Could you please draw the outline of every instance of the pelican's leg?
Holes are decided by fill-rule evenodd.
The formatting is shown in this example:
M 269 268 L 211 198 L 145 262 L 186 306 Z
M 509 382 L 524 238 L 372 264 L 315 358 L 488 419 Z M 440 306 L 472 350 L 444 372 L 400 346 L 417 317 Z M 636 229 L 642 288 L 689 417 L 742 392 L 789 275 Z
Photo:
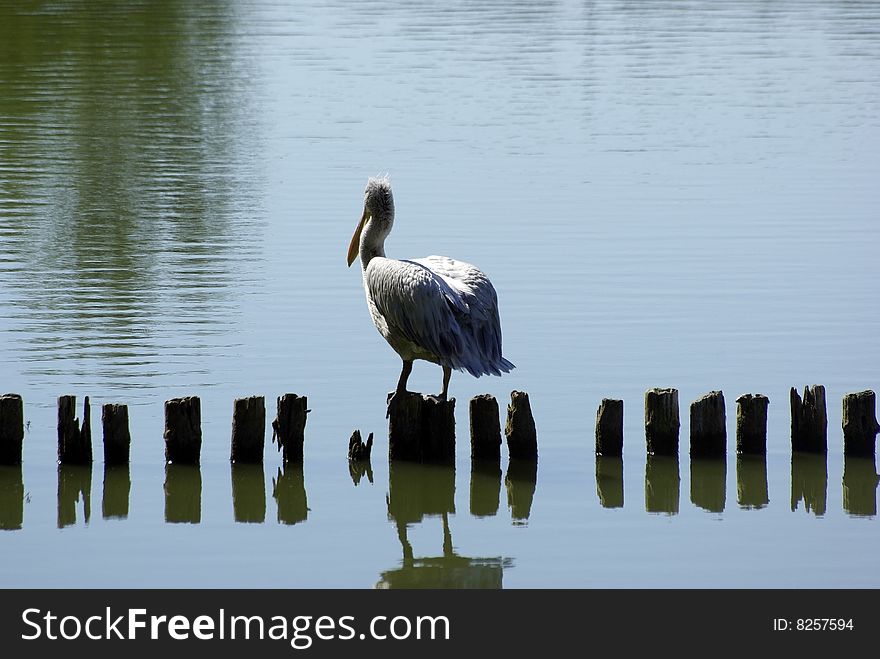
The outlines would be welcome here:
M 403 364 L 401 373 L 397 387 L 395 391 L 388 399 L 386 413 L 386 418 L 388 418 L 390 414 L 390 409 L 393 402 L 398 395 L 404 396 L 407 392 L 406 387 L 408 379 L 413 367 L 413 360 L 403 360 Z
M 451 367 L 443 366 L 443 386 L 442 391 L 439 396 L 439 400 L 446 401 L 447 399 L 448 387 L 452 372 Z

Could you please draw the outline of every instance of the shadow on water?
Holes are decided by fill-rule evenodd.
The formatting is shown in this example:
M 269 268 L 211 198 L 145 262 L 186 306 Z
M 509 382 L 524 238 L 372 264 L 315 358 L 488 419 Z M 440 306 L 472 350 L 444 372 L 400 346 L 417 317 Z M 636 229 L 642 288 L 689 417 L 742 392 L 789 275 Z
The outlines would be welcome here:
M 234 520 L 243 523 L 264 523 L 266 515 L 265 471 L 262 464 L 231 464 L 231 473 L 232 495 Z
M 624 508 L 623 461 L 622 457 L 616 457 L 596 455 L 596 482 L 597 494 L 602 508 Z
M 843 492 L 843 508 L 849 515 L 861 517 L 865 516 L 872 517 L 877 515 L 877 490 L 879 477 L 876 470 L 875 458 L 865 457 L 845 456 L 842 482 Z
M 0 530 L 17 530 L 22 528 L 24 512 L 24 489 L 21 465 L 8 466 L 0 464 Z
M 537 460 L 519 459 L 510 459 L 505 479 L 507 491 L 508 506 L 510 510 L 513 525 L 527 525 L 536 489 L 538 465 Z
M 646 463 L 645 484 L 645 506 L 646 512 L 653 513 L 678 514 L 680 506 L 680 482 L 679 461 L 677 457 L 648 455 Z
M 766 507 L 769 503 L 769 494 L 766 456 L 760 455 L 737 455 L 736 461 L 737 483 L 737 502 L 741 509 L 760 509 Z
M 77 503 L 82 502 L 82 521 L 86 524 L 90 522 L 91 503 L 92 465 L 58 465 L 57 513 L 57 528 L 63 528 L 77 523 Z
M 198 465 L 172 464 L 166 464 L 164 489 L 165 497 L 165 523 L 182 523 L 199 524 L 201 520 L 201 507 L 202 481 L 201 470 Z
M 821 517 L 826 512 L 827 486 L 828 479 L 827 470 L 827 455 L 798 452 L 793 452 L 791 459 L 791 511 L 797 510 L 801 501 L 803 501 L 805 510 Z
M 450 515 L 455 513 L 455 470 L 453 466 L 417 464 L 397 461 L 389 464 L 389 492 L 386 499 L 389 520 L 394 524 L 403 554 L 400 568 L 382 572 L 376 587 L 382 589 L 425 588 L 482 588 L 497 589 L 502 587 L 503 570 L 512 565 L 512 561 L 501 557 L 473 558 L 463 556 L 455 552 L 449 520 Z M 440 517 L 442 527 L 442 553 L 436 556 L 416 557 L 408 536 L 408 527 L 433 517 Z
M 104 519 L 127 519 L 129 512 L 129 505 L 131 484 L 130 471 L 128 464 L 115 466 L 105 464 L 104 471 L 102 506 L 102 515 Z
M 727 466 L 726 457 L 712 459 L 708 458 L 691 458 L 690 469 L 690 492 L 691 502 L 696 506 L 710 512 L 722 513 L 726 505 L 726 486 Z
M 287 463 L 277 469 L 277 474 L 273 481 L 273 496 L 277 504 L 277 519 L 280 524 L 292 525 L 306 521 L 309 511 L 304 479 L 303 464 L 298 464 Z
M 483 517 L 491 517 L 497 515 L 500 502 L 501 480 L 502 472 L 499 462 L 489 461 L 472 461 L 471 467 L 469 507 L 471 515 L 478 518 Z

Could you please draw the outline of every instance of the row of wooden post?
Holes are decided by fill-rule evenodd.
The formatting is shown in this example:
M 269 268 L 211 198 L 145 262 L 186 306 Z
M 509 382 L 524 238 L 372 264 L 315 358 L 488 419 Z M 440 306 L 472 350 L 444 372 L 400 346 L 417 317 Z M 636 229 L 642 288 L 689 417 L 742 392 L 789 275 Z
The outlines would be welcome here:
M 824 386 L 820 385 L 804 387 L 803 397 L 792 387 L 790 391 L 791 425 L 791 445 L 794 452 L 827 453 L 827 417 Z M 690 404 L 690 456 L 695 457 L 724 457 L 727 450 L 725 403 L 722 391 L 712 391 Z M 672 388 L 660 389 L 655 388 L 645 392 L 645 432 L 648 455 L 679 455 L 679 410 L 678 391 Z M 880 429 L 876 417 L 876 396 L 872 390 L 845 394 L 842 403 L 842 423 L 845 455 L 874 457 L 875 453 L 875 438 Z M 766 455 L 769 398 L 761 394 L 746 394 L 736 399 L 736 454 Z M 597 412 L 596 429 L 596 455 L 621 456 L 623 446 L 623 400 L 603 399 Z

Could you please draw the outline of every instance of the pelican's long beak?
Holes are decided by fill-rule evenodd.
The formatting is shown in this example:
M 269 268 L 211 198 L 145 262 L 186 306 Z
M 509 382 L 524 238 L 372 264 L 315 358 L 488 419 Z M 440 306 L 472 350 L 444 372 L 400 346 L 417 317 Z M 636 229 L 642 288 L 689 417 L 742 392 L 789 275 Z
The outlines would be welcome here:
M 347 261 L 349 268 L 358 256 L 360 239 L 362 231 L 368 217 L 367 208 L 365 207 L 361 218 L 359 221 L 351 240 L 348 251 Z

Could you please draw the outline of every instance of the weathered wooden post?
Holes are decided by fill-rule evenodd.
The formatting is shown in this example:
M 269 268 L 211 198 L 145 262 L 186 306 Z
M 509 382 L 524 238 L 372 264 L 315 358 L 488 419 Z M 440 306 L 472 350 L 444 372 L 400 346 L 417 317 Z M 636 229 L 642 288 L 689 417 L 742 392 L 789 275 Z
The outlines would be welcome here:
M 501 479 L 502 473 L 499 461 L 482 461 L 472 460 L 471 467 L 469 503 L 470 514 L 475 517 L 486 517 L 495 516 L 498 511 L 500 499 Z
M 827 453 L 827 419 L 825 395 L 825 388 L 821 385 L 813 385 L 804 387 L 803 399 L 799 395 L 795 388 L 791 388 L 790 392 L 791 414 L 791 435 L 792 451 L 816 453 Z
M 105 463 L 104 472 L 102 507 L 102 518 L 107 519 L 124 519 L 128 517 L 129 509 L 129 498 L 131 485 L 130 472 L 128 463 L 114 465 Z
M 164 431 L 165 449 L 166 463 L 198 465 L 200 461 L 200 452 L 202 440 L 200 409 L 200 399 L 196 396 L 182 397 L 165 401 L 165 427 Z
M 23 401 L 20 395 L 11 393 L 0 396 L 0 465 L 19 465 L 22 461 L 22 453 L 24 434 Z
M 727 446 L 725 402 L 722 391 L 712 391 L 692 403 L 690 407 L 690 457 L 717 458 L 726 457 Z
M 622 455 L 623 441 L 623 400 L 603 398 L 597 411 L 595 431 L 595 455 L 610 457 Z
M 477 395 L 470 400 L 469 407 L 471 447 L 471 460 L 500 461 L 501 457 L 501 433 L 498 401 L 489 394 Z
M 736 435 L 736 452 L 740 455 L 757 455 L 766 456 L 767 428 L 767 412 L 770 400 L 762 394 L 744 394 L 737 398 Z
M 198 524 L 201 520 L 201 506 L 202 484 L 201 471 L 198 464 L 184 464 L 170 462 L 166 464 L 164 489 L 165 497 L 165 523 L 185 523 Z
M 538 456 L 537 436 L 535 422 L 531 411 L 529 397 L 526 392 L 512 391 L 510 404 L 508 406 L 505 430 L 510 460 L 536 460 Z
M 264 455 L 266 415 L 265 408 L 265 399 L 261 396 L 254 396 L 234 400 L 230 462 L 235 463 L 262 464 Z
M 91 465 L 93 460 L 90 426 L 90 410 L 89 397 L 85 396 L 82 426 L 75 416 L 76 396 L 60 396 L 58 400 L 58 459 L 61 464 Z
M 360 431 L 356 429 L 350 437 L 348 451 L 348 459 L 353 462 L 366 461 L 370 460 L 371 456 L 371 451 L 373 444 L 373 433 L 369 434 L 367 442 L 363 442 Z
M 673 388 L 656 388 L 645 391 L 645 424 L 647 451 L 650 455 L 660 455 L 677 456 L 679 447 L 679 427 L 680 429 L 678 390 Z
M 388 415 L 389 421 L 389 459 L 394 460 L 404 460 L 427 463 L 432 462 L 446 463 L 454 461 L 455 451 L 455 423 L 454 416 L 455 398 L 443 401 L 433 396 L 428 396 L 417 393 L 408 392 L 402 395 L 389 395 Z
M 602 508 L 623 508 L 624 502 L 623 461 L 621 457 L 613 456 L 597 455 L 595 465 L 597 494 Z
M 264 523 L 266 514 L 265 474 L 262 462 L 246 464 L 232 462 L 231 467 L 232 491 L 234 521 L 240 523 Z
M 106 465 L 121 465 L 129 463 L 131 438 L 129 428 L 128 405 L 114 404 L 103 404 L 102 409 L 102 418 L 104 453 L 104 460 Z
M 737 501 L 739 506 L 744 509 L 760 509 L 769 504 L 769 495 L 766 456 L 744 453 L 737 455 Z
M 276 417 L 272 424 L 273 431 L 272 440 L 282 452 L 282 462 L 287 463 L 303 463 L 304 451 L 304 431 L 309 410 L 307 397 L 291 393 L 287 393 L 277 398 Z
M 511 458 L 508 465 L 505 481 L 507 491 L 508 505 L 510 509 L 513 525 L 525 525 L 529 518 L 534 496 L 536 490 L 537 470 L 537 459 L 521 459 Z
M 727 463 L 724 459 L 691 457 L 690 492 L 691 502 L 696 506 L 710 512 L 723 512 L 726 506 L 726 485 Z
M 844 396 L 842 403 L 842 426 L 844 438 L 844 455 L 853 456 L 874 457 L 876 450 L 876 436 L 880 429 L 876 417 L 876 397 L 874 391 L 866 390 L 855 393 L 849 393 Z
M 680 476 L 678 456 L 658 455 L 648 455 L 646 463 L 645 486 L 645 504 L 646 512 L 653 513 L 665 513 L 671 515 L 678 514 L 680 505 Z
M 277 469 L 277 475 L 273 480 L 273 496 L 277 504 L 277 521 L 282 524 L 293 525 L 307 520 L 308 512 L 307 496 L 305 488 L 303 467 L 302 463 L 285 462 L 282 467 Z

